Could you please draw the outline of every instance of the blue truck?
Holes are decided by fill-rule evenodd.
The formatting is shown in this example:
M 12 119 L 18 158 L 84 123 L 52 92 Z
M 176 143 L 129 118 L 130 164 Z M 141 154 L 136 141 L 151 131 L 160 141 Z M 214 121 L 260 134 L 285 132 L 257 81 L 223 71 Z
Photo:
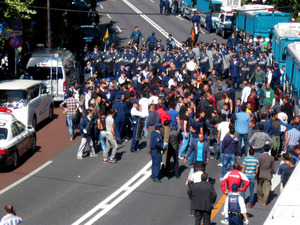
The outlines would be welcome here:
M 205 20 L 208 14 L 211 14 L 212 18 L 212 28 L 215 29 L 219 13 L 220 14 L 223 1 L 221 0 L 184 0 L 181 2 L 181 6 L 182 16 L 186 17 L 190 19 L 195 12 L 199 13 L 199 14 L 201 18 L 200 22 L 203 27 L 207 27 L 206 26 Z
M 269 40 L 269 35 L 275 25 L 279 23 L 285 23 L 291 21 L 291 14 L 289 13 L 280 12 L 274 9 L 274 6 L 268 5 L 244 5 L 238 9 L 236 17 L 236 30 L 240 29 L 245 31 L 246 36 L 254 35 L 253 36 L 255 42 L 259 38 L 266 37 L 267 40 Z
M 284 65 L 285 65 L 286 59 L 286 54 L 288 45 L 295 42 L 300 42 L 300 23 L 280 23 L 276 25 L 275 25 L 273 29 L 273 41 L 272 45 L 273 55 L 274 61 L 278 63 L 280 68 Z
M 295 42 L 288 45 L 286 51 L 287 56 L 286 59 L 286 68 L 285 72 L 286 82 L 286 91 L 287 91 L 292 94 L 294 103 L 294 110 L 297 114 L 299 113 L 300 97 L 300 42 Z

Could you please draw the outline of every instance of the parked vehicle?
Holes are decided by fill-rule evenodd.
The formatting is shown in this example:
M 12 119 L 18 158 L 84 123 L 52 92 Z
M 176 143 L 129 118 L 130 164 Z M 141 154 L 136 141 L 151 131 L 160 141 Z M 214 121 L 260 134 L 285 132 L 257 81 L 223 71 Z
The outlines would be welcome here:
M 39 80 L 43 81 L 49 91 L 54 97 L 54 101 L 64 101 L 64 94 L 71 83 L 79 82 L 79 65 L 76 61 L 74 55 L 70 51 L 66 50 L 54 50 L 50 52 L 44 51 L 33 53 L 27 64 L 27 72 L 32 75 L 34 80 Z
M 286 60 L 286 56 L 287 46 L 292 43 L 296 42 L 300 42 L 300 24 L 298 23 L 280 23 L 276 25 L 275 24 L 273 31 L 274 35 L 273 36 L 273 41 L 272 45 L 273 55 L 274 60 L 278 63 L 280 68 L 284 65 L 285 65 Z
M 15 168 L 18 166 L 19 158 L 27 152 L 27 151 L 36 149 L 36 134 L 34 128 L 31 126 L 26 126 L 20 121 L 15 118 L 11 113 L 12 111 L 9 109 L 4 108 L 0 108 L 0 167 L 11 165 Z
M 255 42 L 259 38 L 266 37 L 267 42 L 269 40 L 269 36 L 274 26 L 279 23 L 290 22 L 291 20 L 291 14 L 289 13 L 280 12 L 274 9 L 274 6 L 268 5 L 244 5 L 237 10 L 236 29 L 245 31 L 246 36 L 254 35 L 253 36 Z
M 53 119 L 53 95 L 48 91 L 46 86 L 42 81 L 24 80 L 7 80 L 0 82 L 0 107 L 6 108 L 10 110 L 12 114 L 26 126 L 31 125 L 35 128 L 37 124 L 44 120 L 48 118 Z

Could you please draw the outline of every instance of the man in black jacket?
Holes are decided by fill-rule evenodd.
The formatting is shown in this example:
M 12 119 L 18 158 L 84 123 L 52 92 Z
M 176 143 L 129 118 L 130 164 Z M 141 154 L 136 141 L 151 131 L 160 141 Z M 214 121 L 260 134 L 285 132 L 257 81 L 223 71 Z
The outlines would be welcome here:
M 203 223 L 204 225 L 208 225 L 210 224 L 211 212 L 213 208 L 213 204 L 215 203 L 217 196 L 213 186 L 209 183 L 207 182 L 208 176 L 208 175 L 205 171 L 201 176 L 201 182 L 199 183 L 194 183 L 189 189 L 187 193 L 191 201 L 191 209 L 195 209 L 195 225 L 201 225 L 201 221 L 203 217 Z

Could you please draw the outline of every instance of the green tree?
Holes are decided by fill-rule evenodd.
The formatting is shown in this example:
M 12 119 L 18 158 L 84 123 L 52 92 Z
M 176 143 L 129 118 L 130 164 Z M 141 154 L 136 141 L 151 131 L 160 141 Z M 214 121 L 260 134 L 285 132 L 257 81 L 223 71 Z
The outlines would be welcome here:
M 288 12 L 291 13 L 293 18 L 297 18 L 298 16 L 298 12 L 300 11 L 300 7 L 298 6 L 293 6 L 295 5 L 299 5 L 299 0 L 269 0 L 265 3 L 270 4 L 271 4 L 275 6 L 275 8 L 278 7 L 277 9 L 280 11 L 284 12 Z M 292 6 L 294 7 L 291 7 Z
M 34 10 L 29 9 L 29 6 L 35 1 L 33 0 L 5 0 L 5 2 L 7 5 L 5 10 L 4 11 L 4 17 L 8 19 L 8 20 L 12 20 L 16 18 L 25 19 L 30 19 L 31 17 L 31 15 L 36 14 L 36 11 Z

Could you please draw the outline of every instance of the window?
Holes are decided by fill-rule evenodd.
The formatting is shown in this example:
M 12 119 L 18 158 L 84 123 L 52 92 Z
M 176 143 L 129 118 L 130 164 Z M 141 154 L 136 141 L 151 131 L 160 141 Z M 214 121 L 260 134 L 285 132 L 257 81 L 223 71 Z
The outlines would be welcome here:
M 5 106 L 6 106 L 6 104 L 17 102 L 22 102 L 26 100 L 26 91 L 24 90 L 0 90 L 0 105 Z
M 24 131 L 25 131 L 25 125 L 19 121 L 17 121 L 15 122 L 18 128 L 20 134 L 21 133 Z
M 7 138 L 7 129 L 5 128 L 0 128 L 0 140 L 6 140 Z
M 15 121 L 14 123 L 11 124 L 11 129 L 13 137 L 15 137 L 19 134 L 19 130 L 17 125 Z
M 28 94 L 28 99 L 30 100 L 35 98 L 39 96 L 39 85 L 36 85 L 34 86 L 30 88 L 29 87 Z
M 49 67 L 39 67 L 35 66 L 37 67 L 28 67 L 27 69 L 29 74 L 32 75 L 34 80 L 50 80 L 51 78 L 50 74 L 51 68 Z M 56 67 L 52 67 L 52 79 L 55 80 L 56 80 Z M 63 77 L 62 72 L 62 68 L 60 67 L 58 67 L 58 79 L 62 79 Z
M 47 94 L 47 87 L 43 84 L 41 84 L 41 94 Z

